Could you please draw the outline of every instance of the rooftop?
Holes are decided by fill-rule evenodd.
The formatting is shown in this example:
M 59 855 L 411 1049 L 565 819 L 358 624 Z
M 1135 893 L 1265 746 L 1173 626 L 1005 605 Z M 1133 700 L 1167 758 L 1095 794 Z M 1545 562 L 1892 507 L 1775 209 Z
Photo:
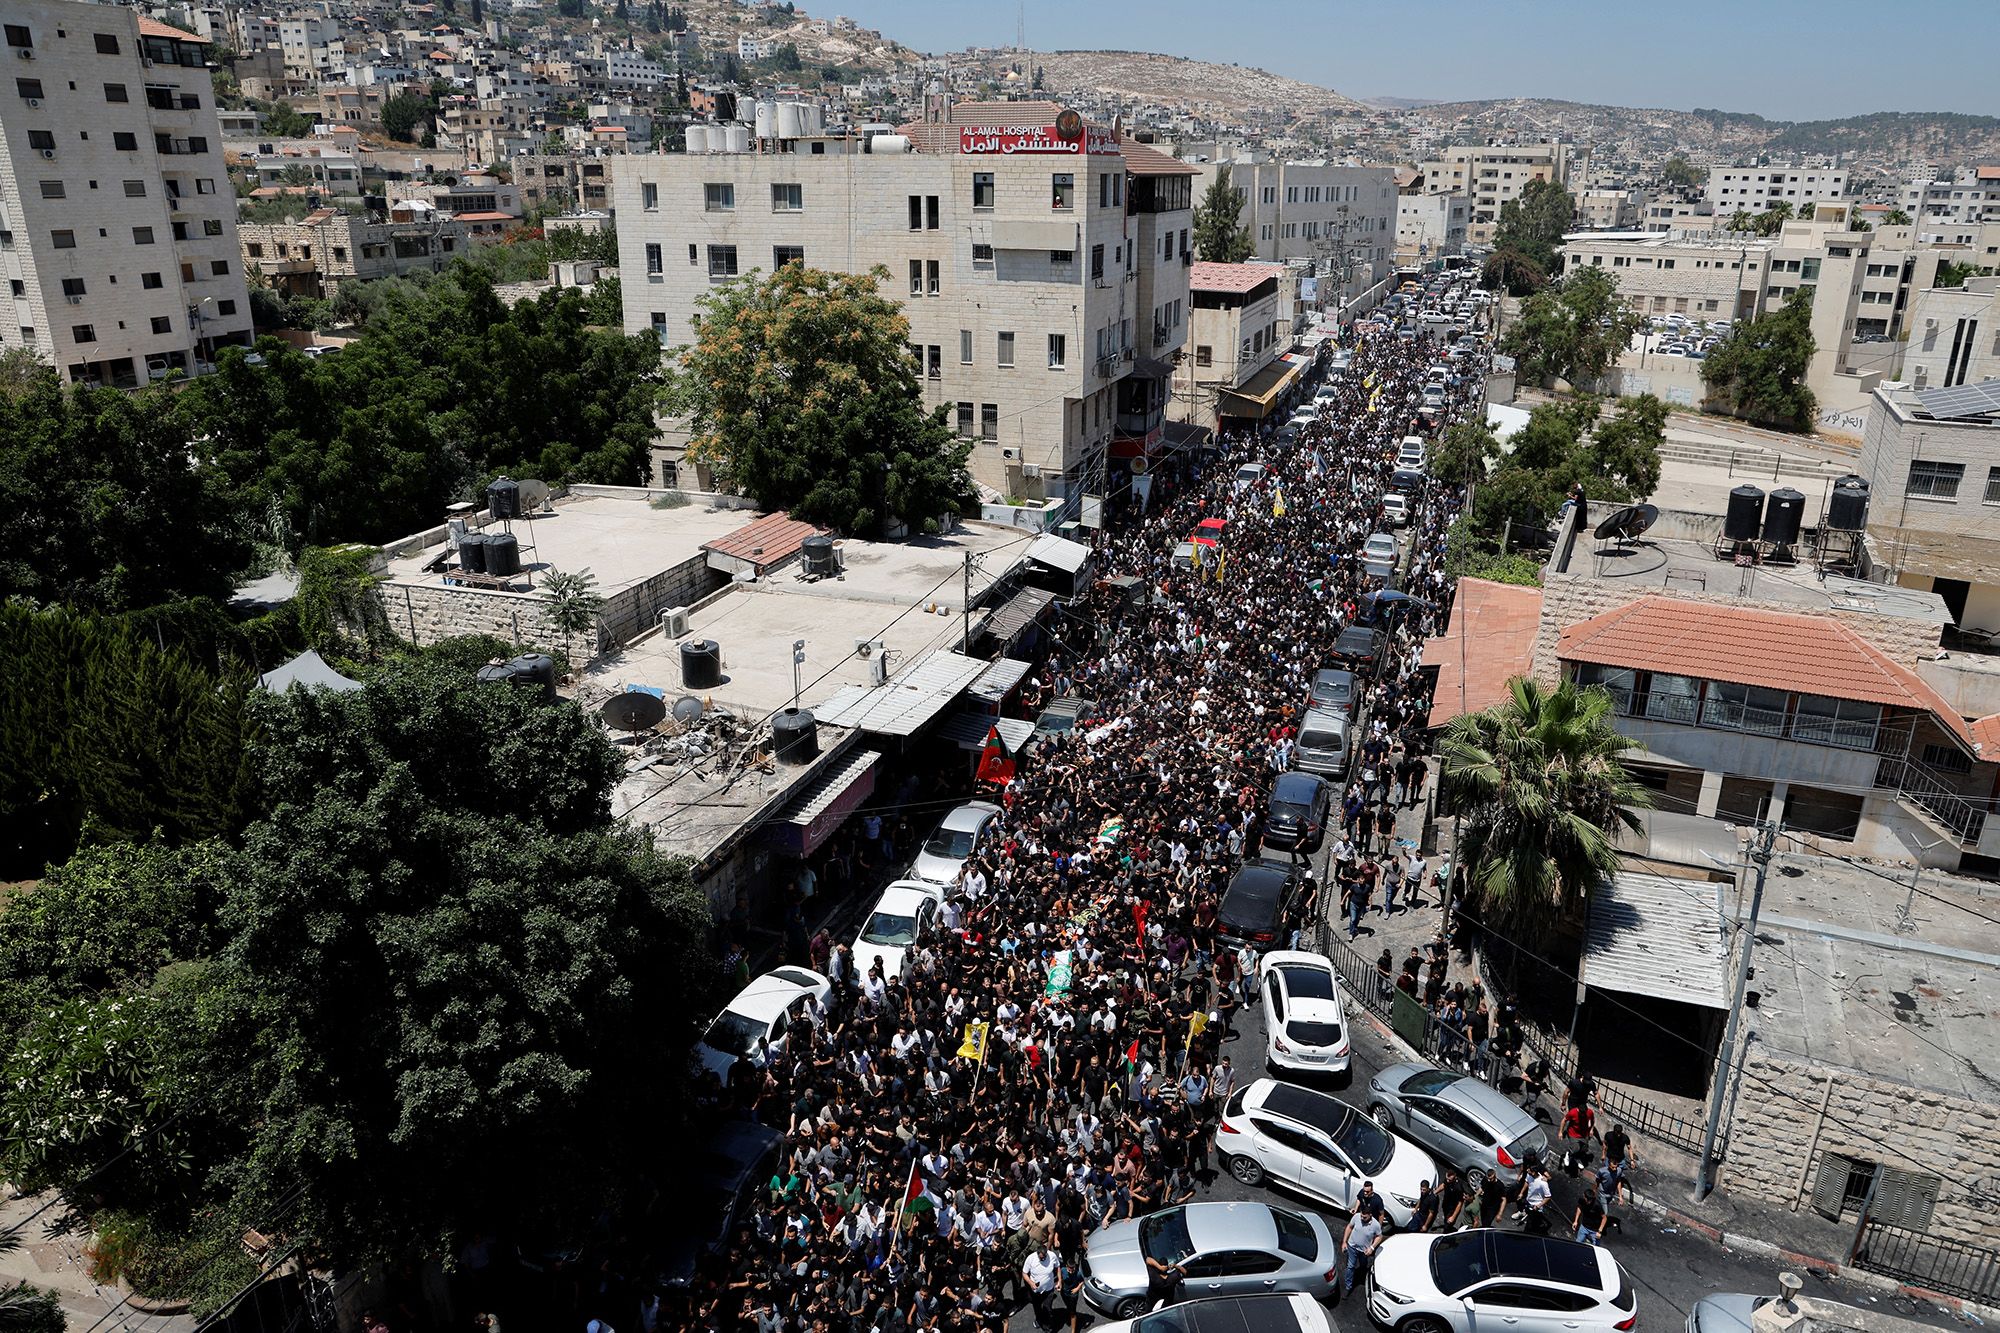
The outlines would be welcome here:
M 1234 293 L 1248 293 L 1261 283 L 1274 279 L 1278 270 L 1273 265 L 1233 264 L 1202 261 L 1190 265 L 1189 284 L 1191 291 L 1212 291 Z
M 157 37 L 202 44 L 208 44 L 208 40 L 196 34 L 142 15 L 138 20 L 140 36 L 145 37 Z
M 1529 673 L 1542 604 L 1541 589 L 1507 585 L 1473 577 L 1459 581 L 1450 621 L 1444 634 L 1426 641 L 1422 665 L 1439 668 L 1428 725 L 1438 726 L 1459 715 L 1481 711 L 1503 701 L 1508 695 L 1507 681 L 1513 676 Z

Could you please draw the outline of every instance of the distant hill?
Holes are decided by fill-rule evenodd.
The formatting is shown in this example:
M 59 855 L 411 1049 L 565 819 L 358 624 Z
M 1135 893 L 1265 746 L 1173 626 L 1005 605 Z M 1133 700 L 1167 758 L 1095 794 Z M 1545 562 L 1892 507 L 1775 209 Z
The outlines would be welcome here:
M 1031 53 L 1007 52 L 995 62 L 1041 67 L 1044 93 L 1056 99 L 1077 91 L 1130 99 L 1163 107 L 1209 107 L 1232 112 L 1277 112 L 1296 114 L 1328 111 L 1367 112 L 1367 105 L 1328 88 L 1281 76 L 1253 67 L 1208 62 L 1149 52 L 1102 50 L 1069 50 Z M 954 67 L 965 67 L 964 57 L 953 57 Z

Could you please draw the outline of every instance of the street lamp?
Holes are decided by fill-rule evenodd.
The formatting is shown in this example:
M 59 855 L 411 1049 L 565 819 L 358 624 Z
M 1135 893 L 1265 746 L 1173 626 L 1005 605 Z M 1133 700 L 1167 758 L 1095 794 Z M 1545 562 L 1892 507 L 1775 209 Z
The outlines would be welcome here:
M 201 309 L 208 304 L 217 301 L 217 297 L 209 296 L 200 299 L 197 303 L 190 307 L 190 318 L 195 327 L 198 343 L 198 350 L 203 360 L 212 363 L 212 351 L 204 331 L 205 319 Z

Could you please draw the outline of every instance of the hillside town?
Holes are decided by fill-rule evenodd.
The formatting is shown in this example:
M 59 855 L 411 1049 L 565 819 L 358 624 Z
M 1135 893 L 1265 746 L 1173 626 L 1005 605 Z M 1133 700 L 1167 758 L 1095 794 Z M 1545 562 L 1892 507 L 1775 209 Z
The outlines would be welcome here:
M 1029 42 L 934 52 L 787 0 L 5 0 L 0 155 L 0 796 L 0 1330 L 174 1333 L 723 1333 L 1491 1333 L 1496 1324 L 1600 1333 L 1907 1333 L 2000 1315 L 2000 701 L 2000 117 L 1896 108 L 1822 121 L 1534 98 L 1370 98 L 1237 63 Z

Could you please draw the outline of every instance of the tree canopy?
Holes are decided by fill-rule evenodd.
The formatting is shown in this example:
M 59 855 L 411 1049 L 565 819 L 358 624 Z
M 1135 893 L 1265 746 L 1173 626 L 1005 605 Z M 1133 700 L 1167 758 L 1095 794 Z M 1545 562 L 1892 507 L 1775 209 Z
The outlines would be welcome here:
M 1245 191 L 1231 185 L 1227 168 L 1218 168 L 1215 179 L 1209 185 L 1195 209 L 1193 221 L 1193 242 L 1197 256 L 1203 261 L 1237 263 L 1247 259 L 1253 252 L 1254 244 L 1248 228 L 1241 220 L 1247 197 Z
M 1547 282 L 1547 275 L 1543 268 L 1520 250 L 1511 247 L 1494 251 L 1486 260 L 1481 273 L 1481 285 L 1488 290 L 1504 290 L 1512 296 L 1527 296 L 1541 289 Z
M 968 511 L 974 500 L 966 468 L 972 444 L 954 438 L 944 409 L 925 412 L 906 317 L 879 289 L 885 269 L 855 276 L 790 264 L 767 276 L 754 273 L 704 295 L 696 342 L 680 349 L 665 401 L 692 421 L 691 457 L 714 461 L 762 505 L 847 532 L 876 533 L 896 521 L 918 532 L 935 531 L 942 514 Z
M 1510 440 L 1512 447 L 1474 494 L 1472 515 L 1476 528 L 1491 533 L 1511 522 L 1513 528 L 1538 530 L 1547 526 L 1572 488 L 1581 483 L 1589 500 L 1627 503 L 1646 498 L 1658 484 L 1660 474 L 1659 445 L 1665 436 L 1666 404 L 1652 395 L 1620 400 L 1615 416 L 1602 421 L 1603 402 L 1588 396 L 1560 400 L 1535 407 L 1527 424 Z
M 1617 279 L 1601 267 L 1585 267 L 1574 270 L 1557 284 L 1526 299 L 1520 315 L 1503 336 L 1501 349 L 1516 358 L 1521 379 L 1532 384 L 1557 378 L 1581 386 L 1593 386 L 1625 349 L 1644 321 L 1619 299 Z
M 1736 415 L 1781 429 L 1803 432 L 1811 429 L 1817 412 L 1817 399 L 1805 381 L 1817 344 L 1811 329 L 1812 288 L 1802 286 L 1777 310 L 1734 324 L 1730 333 L 1702 362 L 1701 373 L 1713 402 Z
M 1557 268 L 1557 249 L 1565 233 L 1571 229 L 1575 206 L 1569 193 L 1560 183 L 1538 178 L 1527 183 L 1515 198 L 1502 205 L 1494 235 L 1494 251 L 1517 251 L 1525 256 L 1544 274 L 1552 272 Z
M 1664 163 L 1662 169 L 1662 178 L 1670 186 L 1682 189 L 1691 189 L 1705 184 L 1706 175 L 1701 169 L 1695 166 L 1683 154 L 1675 154 Z

